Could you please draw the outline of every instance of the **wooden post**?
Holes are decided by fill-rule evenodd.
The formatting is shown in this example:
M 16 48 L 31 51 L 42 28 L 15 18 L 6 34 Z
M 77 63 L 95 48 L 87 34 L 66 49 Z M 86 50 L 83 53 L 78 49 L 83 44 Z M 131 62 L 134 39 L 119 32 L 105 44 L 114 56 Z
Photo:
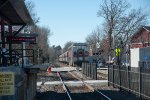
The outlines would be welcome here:
M 5 35 L 4 30 L 4 20 L 2 20 L 1 23 L 1 37 L 2 43 L 2 47 L 5 48 L 5 40 L 4 33 Z
M 12 25 L 9 25 L 9 35 L 10 33 L 9 38 L 9 53 L 10 59 L 9 57 L 10 61 L 10 65 L 12 65 Z
M 1 23 L 1 33 L 2 47 L 2 66 L 7 66 L 7 61 L 5 60 L 7 60 L 4 55 L 5 49 L 6 51 L 5 46 L 5 35 L 4 37 L 5 31 L 4 33 L 5 29 L 4 31 L 5 26 L 4 28 L 5 24 L 4 26 L 4 20 L 2 20 Z

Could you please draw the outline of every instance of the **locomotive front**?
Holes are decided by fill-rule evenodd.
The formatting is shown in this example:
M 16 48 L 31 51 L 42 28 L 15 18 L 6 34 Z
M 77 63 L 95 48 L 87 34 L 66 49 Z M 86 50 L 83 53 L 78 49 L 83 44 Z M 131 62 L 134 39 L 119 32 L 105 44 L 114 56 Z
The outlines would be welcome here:
M 76 66 L 81 66 L 82 64 L 82 62 L 87 62 L 88 61 L 89 51 L 88 53 L 88 48 L 86 43 L 74 43 L 69 49 L 69 65 Z

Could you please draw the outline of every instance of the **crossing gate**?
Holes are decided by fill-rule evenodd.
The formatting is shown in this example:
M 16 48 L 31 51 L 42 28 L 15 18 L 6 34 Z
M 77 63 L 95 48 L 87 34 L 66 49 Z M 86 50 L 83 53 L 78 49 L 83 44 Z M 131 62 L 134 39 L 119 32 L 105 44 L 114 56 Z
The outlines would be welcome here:
M 89 63 L 86 62 L 82 63 L 82 73 L 87 76 L 93 79 L 96 79 L 97 81 L 97 64 L 95 63 Z

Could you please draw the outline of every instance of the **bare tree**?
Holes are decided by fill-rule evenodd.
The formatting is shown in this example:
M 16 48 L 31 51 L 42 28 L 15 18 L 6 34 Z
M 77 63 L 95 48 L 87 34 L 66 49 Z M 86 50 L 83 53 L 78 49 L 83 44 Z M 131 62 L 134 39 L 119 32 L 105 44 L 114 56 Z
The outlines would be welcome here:
M 110 51 L 118 44 L 120 44 L 119 40 L 120 41 L 123 41 L 120 43 L 123 43 L 122 46 L 123 47 L 125 46 L 127 41 L 128 41 L 130 35 L 131 36 L 141 25 L 145 25 L 146 23 L 145 24 L 148 15 L 146 14 L 148 13 L 144 13 L 144 10 L 140 9 L 134 10 L 136 9 L 132 10 L 130 8 L 130 12 L 129 10 L 130 4 L 125 1 L 127 0 L 103 0 L 103 2 L 104 3 L 100 4 L 100 8 L 97 14 L 98 14 L 99 17 L 103 17 L 104 18 L 104 22 L 103 27 L 106 33 L 107 38 L 108 36 L 109 47 L 109 51 Z M 111 51 L 110 53 L 110 55 L 112 55 Z
M 49 60 L 50 62 L 54 62 L 55 60 L 55 51 L 53 47 L 50 47 L 48 51 L 49 56 Z
M 116 39 L 117 37 L 121 38 L 121 39 L 123 42 L 124 43 L 123 46 L 125 46 L 130 37 L 142 26 L 140 25 L 146 25 L 147 21 L 147 18 L 148 14 L 146 13 L 141 9 L 136 9 L 138 10 L 132 9 L 134 10 L 131 10 L 127 16 L 122 17 L 116 26 L 115 30 L 114 28 L 114 32 Z
M 34 9 L 35 9 L 35 6 L 33 2 L 31 1 L 25 1 L 26 6 L 32 18 L 34 23 L 37 24 L 38 23 L 40 18 L 37 16 L 37 14 Z
M 93 31 L 91 31 L 93 32 L 86 37 L 86 42 L 89 46 L 91 50 L 92 49 L 93 52 L 96 52 L 97 48 L 96 50 L 98 44 L 99 45 L 100 45 L 102 40 L 103 35 L 103 31 L 97 26 L 97 28 Z
M 117 24 L 124 14 L 124 13 L 127 9 L 129 6 L 129 4 L 125 1 L 127 0 L 103 0 L 103 2 L 100 6 L 100 8 L 97 14 L 99 15 L 97 16 L 103 17 L 105 20 L 105 27 L 104 27 L 106 32 L 108 36 L 109 42 L 109 49 L 113 48 L 111 47 L 112 45 L 112 36 L 113 32 L 116 27 Z
M 40 57 L 42 62 L 44 63 L 44 61 L 48 60 L 50 55 L 50 54 L 49 51 L 50 53 L 49 49 L 50 48 L 49 45 L 48 41 L 49 43 L 48 38 L 51 34 L 52 36 L 52 33 L 48 27 L 36 27 L 36 29 L 34 29 L 37 34 L 38 32 L 37 43 L 37 49 L 40 49 L 41 52 Z
M 66 52 L 68 50 L 68 46 L 69 47 L 75 42 L 69 41 L 65 43 L 63 50 L 63 52 Z

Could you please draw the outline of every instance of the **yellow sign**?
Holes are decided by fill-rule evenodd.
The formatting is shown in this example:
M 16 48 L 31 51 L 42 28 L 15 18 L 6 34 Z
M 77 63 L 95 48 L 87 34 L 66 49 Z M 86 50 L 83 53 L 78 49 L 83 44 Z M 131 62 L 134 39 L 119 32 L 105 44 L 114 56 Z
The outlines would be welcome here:
M 117 58 L 119 55 L 120 57 L 120 52 L 121 52 L 120 48 L 116 48 L 115 50 Z
M 0 95 L 14 95 L 14 83 L 15 85 L 14 80 L 14 73 L 12 72 L 0 72 Z

